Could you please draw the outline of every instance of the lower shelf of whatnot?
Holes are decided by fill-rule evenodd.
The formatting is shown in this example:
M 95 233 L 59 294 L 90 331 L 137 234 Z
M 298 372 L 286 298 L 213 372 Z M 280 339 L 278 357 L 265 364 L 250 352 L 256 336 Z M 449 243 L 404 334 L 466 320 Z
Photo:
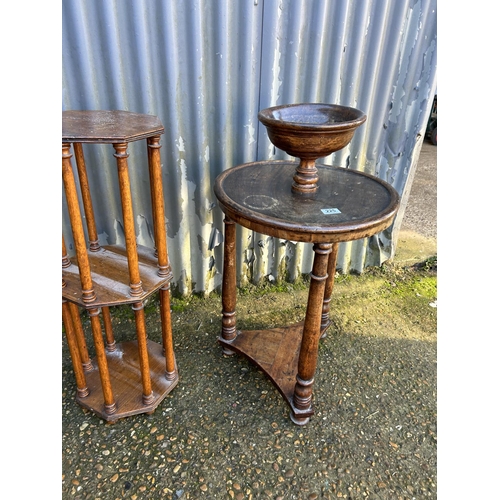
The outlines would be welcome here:
M 178 384 L 178 376 L 177 371 L 171 381 L 166 376 L 165 359 L 162 346 L 148 339 L 147 343 L 152 389 L 154 398 L 150 404 L 144 405 L 143 400 L 143 390 L 139 360 L 137 341 L 132 341 L 117 343 L 115 350 L 106 354 L 112 390 L 116 405 L 116 412 L 108 414 L 105 410 L 99 369 L 93 360 L 91 371 L 85 371 L 85 375 L 89 394 L 85 397 L 76 396 L 76 400 L 82 406 L 107 421 L 112 422 L 128 416 L 145 413 L 152 413 L 169 393 Z

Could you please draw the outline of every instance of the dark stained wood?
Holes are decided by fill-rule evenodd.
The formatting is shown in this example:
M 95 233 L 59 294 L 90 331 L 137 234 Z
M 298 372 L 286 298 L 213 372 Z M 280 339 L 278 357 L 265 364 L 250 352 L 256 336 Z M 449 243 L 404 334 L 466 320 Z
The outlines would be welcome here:
M 327 277 L 328 258 L 332 248 L 332 244 L 318 243 L 313 246 L 315 254 L 311 276 L 307 307 L 304 323 L 303 333 L 299 356 L 296 383 L 294 392 L 291 419 L 298 425 L 303 425 L 309 421 L 309 417 L 305 418 L 300 412 L 308 411 L 312 406 L 312 388 L 317 361 L 318 344 L 321 333 L 321 313 Z
M 303 321 L 286 327 L 263 330 L 248 330 L 238 331 L 236 336 L 231 340 L 227 340 L 222 337 L 218 338 L 223 348 L 227 348 L 232 353 L 238 353 L 243 355 L 263 370 L 287 402 L 292 406 L 296 379 L 299 354 L 302 339 Z M 313 414 L 312 410 L 302 412 L 302 417 L 307 417 Z
M 366 116 L 362 111 L 351 107 L 321 103 L 299 103 L 281 105 L 261 110 L 258 115 L 259 119 L 266 127 L 269 138 L 275 146 L 285 151 L 290 155 L 299 158 L 300 162 L 296 167 L 291 188 L 295 193 L 311 194 L 317 191 L 318 173 L 315 165 L 315 161 L 345 147 L 351 140 L 356 129 L 366 121 Z
M 77 401 L 109 422 L 138 413 L 150 413 L 177 384 L 178 376 L 174 353 L 170 312 L 170 282 L 173 277 L 168 258 L 160 154 L 160 136 L 165 130 L 157 117 L 122 111 L 65 111 L 63 115 L 63 179 L 76 256 L 69 259 L 63 237 L 62 275 L 63 318 L 77 383 Z M 125 246 L 113 245 L 100 246 L 96 226 L 82 143 L 111 143 L 114 147 L 119 182 L 125 240 Z M 133 208 L 128 159 L 128 142 L 146 139 L 154 229 L 155 249 L 146 248 L 136 244 Z M 116 342 L 109 306 L 130 304 L 135 313 L 136 341 L 122 344 Z M 147 341 L 146 323 L 143 301 L 158 291 L 160 295 L 163 346 Z M 78 307 L 85 309 L 90 318 L 95 354 L 94 362 L 89 358 Z M 78 174 L 80 192 L 89 239 L 86 244 L 78 192 L 71 164 L 71 145 L 73 145 Z M 101 325 L 101 316 L 105 334 L 105 342 Z M 119 359 L 126 354 L 126 360 Z
M 236 317 L 235 315 L 236 303 L 236 228 L 235 223 L 227 217 L 224 220 L 225 229 L 224 248 L 223 280 L 222 293 L 222 328 L 221 335 L 223 340 L 232 341 L 236 336 Z M 224 352 L 227 356 L 233 354 L 231 349 L 224 347 Z
M 154 116 L 118 110 L 70 110 L 62 112 L 62 141 L 74 143 L 118 143 L 131 142 L 163 134 L 164 128 L 158 117 Z
M 219 175 L 213 188 L 226 215 L 235 222 L 249 229 L 271 236 L 295 241 L 317 243 L 324 242 L 331 243 L 355 240 L 376 234 L 391 225 L 399 205 L 399 197 L 394 188 L 380 179 L 365 173 L 333 166 L 317 165 L 321 182 L 316 193 L 306 196 L 292 192 L 290 188 L 296 163 L 278 160 L 251 163 L 230 168 Z M 337 209 L 340 213 L 322 213 L 326 209 Z
M 266 127 L 269 138 L 275 146 L 285 151 L 290 155 L 298 158 L 315 159 L 327 156 L 333 152 L 340 150 L 349 143 L 356 129 L 366 121 L 366 115 L 361 111 L 355 108 L 345 106 L 321 103 L 301 103 L 281 105 L 261 110 L 258 115 L 259 119 Z
M 331 297 L 333 290 L 334 283 L 336 270 L 336 265 L 338 252 L 338 248 L 339 244 L 337 243 L 332 246 L 332 251 L 329 256 L 327 273 L 328 277 L 326 282 L 323 303 L 322 311 L 321 328 L 321 338 L 326 337 L 326 331 L 331 323 L 329 316 Z
M 278 389 L 291 408 L 290 420 L 299 425 L 307 424 L 314 413 L 313 400 L 314 375 L 316 370 L 319 341 L 330 324 L 329 313 L 339 242 L 354 240 L 374 235 L 391 225 L 399 205 L 399 195 L 389 184 L 371 175 L 337 167 L 316 165 L 321 180 L 315 193 L 298 193 L 290 188 L 297 163 L 286 161 L 265 161 L 245 164 L 227 170 L 217 177 L 214 190 L 225 218 L 224 264 L 222 286 L 222 326 L 219 341 L 225 354 L 240 353 L 262 368 Z M 236 327 L 236 276 L 235 223 L 260 233 L 292 241 L 312 242 L 315 254 L 304 323 L 289 328 L 239 332 Z

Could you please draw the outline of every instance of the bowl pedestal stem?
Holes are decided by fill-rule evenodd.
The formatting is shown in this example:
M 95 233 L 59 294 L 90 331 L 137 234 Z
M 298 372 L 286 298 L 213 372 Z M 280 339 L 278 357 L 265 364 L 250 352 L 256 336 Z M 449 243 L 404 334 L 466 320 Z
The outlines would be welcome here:
M 297 166 L 295 174 L 293 177 L 292 191 L 294 192 L 307 194 L 316 192 L 318 188 L 317 184 L 318 180 L 318 176 L 317 169 L 315 165 L 315 158 L 313 159 L 302 158 L 299 165 Z

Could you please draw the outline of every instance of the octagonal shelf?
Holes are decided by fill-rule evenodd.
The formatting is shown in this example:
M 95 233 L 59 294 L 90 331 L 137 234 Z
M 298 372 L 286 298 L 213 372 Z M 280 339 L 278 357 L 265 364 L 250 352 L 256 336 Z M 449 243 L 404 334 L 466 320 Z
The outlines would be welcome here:
M 62 278 L 63 320 L 77 385 L 77 402 L 107 421 L 112 422 L 124 417 L 141 413 L 151 413 L 165 397 L 178 384 L 178 373 L 174 355 L 170 311 L 169 283 L 173 278 L 168 258 L 160 152 L 160 135 L 164 133 L 164 128 L 157 116 L 121 111 L 97 111 L 63 111 L 62 116 L 62 175 L 75 252 L 75 256 L 70 259 L 66 252 L 66 246 L 63 235 Z M 113 245 L 100 246 L 98 236 L 82 143 L 95 144 L 112 144 L 115 152 L 122 212 L 125 246 Z M 136 174 L 150 182 L 152 215 L 155 248 L 148 248 L 137 244 L 128 159 L 128 142 L 146 140 L 148 170 Z M 135 315 L 136 340 L 115 342 L 110 306 L 130 305 Z M 160 295 L 159 303 L 162 338 L 162 345 L 147 339 L 144 300 L 157 291 Z M 90 360 L 78 307 L 85 309 L 89 314 L 96 359 Z M 78 192 L 71 160 L 75 156 L 80 192 Z M 104 325 L 104 340 L 101 319 Z
M 84 111 L 72 110 L 62 112 L 62 141 L 85 143 L 110 143 L 131 142 L 143 139 L 156 134 L 164 134 L 164 128 L 157 116 L 140 114 L 126 111 Z
M 63 269 L 62 276 L 66 285 L 62 290 L 62 295 L 64 299 L 74 303 L 81 307 L 89 309 L 105 306 L 112 306 L 135 303 L 144 300 L 172 279 L 172 273 L 165 277 L 158 276 L 157 260 L 152 249 L 143 246 L 137 245 L 138 258 L 143 294 L 138 296 L 131 296 L 130 291 L 127 256 L 125 246 L 103 246 L 96 252 L 88 252 L 92 280 L 96 297 L 95 301 L 87 303 L 83 300 L 78 266 L 73 258 L 69 267 Z

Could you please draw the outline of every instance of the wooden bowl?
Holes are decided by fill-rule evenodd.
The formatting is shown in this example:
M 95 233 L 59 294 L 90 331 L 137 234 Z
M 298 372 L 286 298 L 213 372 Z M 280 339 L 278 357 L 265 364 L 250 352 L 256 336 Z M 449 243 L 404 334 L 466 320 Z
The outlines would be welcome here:
M 284 104 L 259 111 L 258 118 L 266 127 L 270 141 L 278 148 L 283 150 L 290 155 L 302 159 L 314 159 L 327 156 L 332 153 L 345 147 L 350 141 L 356 129 L 366 121 L 366 115 L 361 111 L 355 108 L 338 105 L 318 103 Z

